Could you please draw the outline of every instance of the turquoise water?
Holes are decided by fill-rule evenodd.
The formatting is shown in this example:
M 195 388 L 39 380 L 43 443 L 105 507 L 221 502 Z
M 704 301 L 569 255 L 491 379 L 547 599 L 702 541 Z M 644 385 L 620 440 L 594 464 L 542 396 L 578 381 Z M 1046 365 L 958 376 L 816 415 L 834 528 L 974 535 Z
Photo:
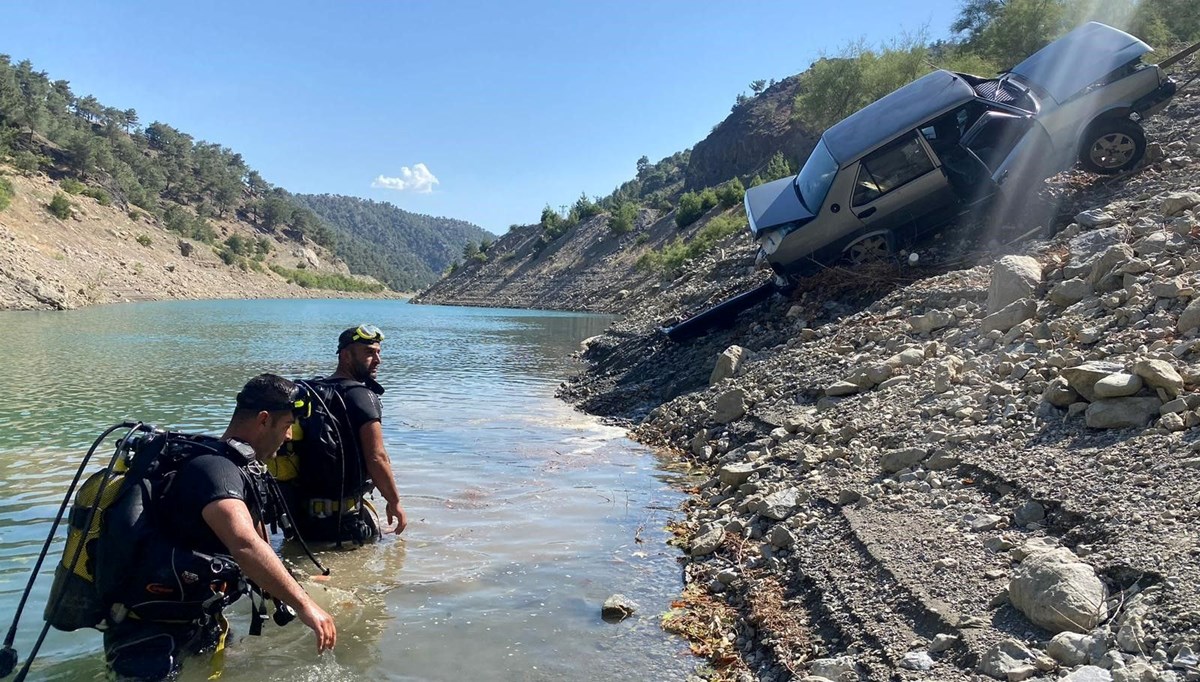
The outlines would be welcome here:
M 0 596 L 0 622 L 6 629 L 56 509 L 84 451 L 106 426 L 125 419 L 139 419 L 173 429 L 220 433 L 228 419 L 234 395 L 247 378 L 266 370 L 296 378 L 329 373 L 335 364 L 334 343 L 340 329 L 362 322 L 376 323 L 387 333 L 378 380 L 386 387 L 384 433 L 411 525 L 404 535 L 361 550 L 320 555 L 334 571 L 330 582 L 306 584 L 337 620 L 340 643 L 334 653 L 317 656 L 311 633 L 298 622 L 283 628 L 268 624 L 263 637 L 244 637 L 249 620 L 246 599 L 234 607 L 235 642 L 228 655 L 222 680 L 439 680 L 682 679 L 695 665 L 684 644 L 662 632 L 657 621 L 681 588 L 676 551 L 666 545 L 664 527 L 681 498 L 672 473 L 647 450 L 552 397 L 559 383 L 575 370 L 570 354 L 609 323 L 605 317 L 523 311 L 412 306 L 402 301 L 286 301 L 147 302 L 56 313 L 0 313 Z M 30 679 L 104 679 L 100 635 L 91 630 L 73 633 L 50 632 Z M 16 647 L 24 660 L 39 630 L 50 571 L 60 551 L 61 533 L 23 616 Z M 600 620 L 600 605 L 611 593 L 624 593 L 642 606 L 636 617 L 614 625 Z M 193 659 L 185 669 L 185 680 L 205 680 L 208 662 Z M 311 575 L 312 567 L 283 547 L 295 570 Z

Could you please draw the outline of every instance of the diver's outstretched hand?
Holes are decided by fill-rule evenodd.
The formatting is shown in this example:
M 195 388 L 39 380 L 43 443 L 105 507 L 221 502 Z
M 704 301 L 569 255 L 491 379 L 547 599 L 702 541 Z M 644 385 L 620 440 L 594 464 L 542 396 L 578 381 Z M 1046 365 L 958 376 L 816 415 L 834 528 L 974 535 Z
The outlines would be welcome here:
M 316 636 L 318 653 L 333 649 L 336 644 L 337 633 L 333 617 L 310 600 L 307 606 L 297 614 L 303 623 L 313 630 Z

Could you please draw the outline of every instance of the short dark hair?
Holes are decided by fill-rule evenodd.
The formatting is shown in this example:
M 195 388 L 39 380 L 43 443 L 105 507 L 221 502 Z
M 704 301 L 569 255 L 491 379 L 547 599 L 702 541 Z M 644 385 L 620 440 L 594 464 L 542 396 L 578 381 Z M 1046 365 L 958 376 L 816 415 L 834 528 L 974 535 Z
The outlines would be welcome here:
M 278 412 L 291 410 L 296 386 L 292 381 L 274 374 L 264 373 L 250 379 L 236 397 L 236 407 L 233 418 L 242 418 L 256 415 L 259 411 Z

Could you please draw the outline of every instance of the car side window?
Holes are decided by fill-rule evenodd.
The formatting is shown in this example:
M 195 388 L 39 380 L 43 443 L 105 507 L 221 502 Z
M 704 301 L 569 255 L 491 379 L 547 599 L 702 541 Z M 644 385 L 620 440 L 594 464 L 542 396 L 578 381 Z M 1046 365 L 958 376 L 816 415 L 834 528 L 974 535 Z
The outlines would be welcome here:
M 934 164 L 914 134 L 910 134 L 867 156 L 861 162 L 852 200 L 853 206 L 861 206 L 933 170 Z

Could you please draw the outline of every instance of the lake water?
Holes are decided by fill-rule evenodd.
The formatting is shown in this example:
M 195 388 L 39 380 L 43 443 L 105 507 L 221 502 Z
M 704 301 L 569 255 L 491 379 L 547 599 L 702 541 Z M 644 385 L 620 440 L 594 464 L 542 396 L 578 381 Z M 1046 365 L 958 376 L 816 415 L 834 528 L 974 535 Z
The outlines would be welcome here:
M 677 556 L 663 529 L 681 498 L 677 478 L 650 451 L 555 399 L 554 391 L 575 368 L 569 354 L 609 323 L 605 317 L 523 311 L 413 306 L 401 301 L 286 301 L 148 302 L 51 313 L 0 313 L 0 622 L 6 631 L 30 569 L 72 475 L 88 446 L 105 427 L 125 419 L 138 419 L 173 429 L 219 434 L 228 420 L 235 393 L 249 377 L 264 371 L 302 378 L 333 371 L 336 333 L 360 321 L 377 324 L 387 333 L 378 380 L 386 387 L 384 433 L 411 525 L 403 535 L 363 549 L 320 556 L 334 570 L 328 584 L 307 584 L 336 618 L 340 642 L 334 654 L 316 655 L 312 633 L 298 621 L 283 628 L 268 623 L 262 637 L 247 637 L 248 605 L 244 598 L 233 608 L 236 640 L 227 656 L 223 680 L 681 680 L 696 666 L 684 643 L 661 632 L 659 620 L 681 588 Z M 100 634 L 92 630 L 64 633 L 51 630 L 30 679 L 104 679 Z M 39 630 L 51 569 L 61 553 L 62 529 L 24 614 L 16 646 L 24 661 Z M 618 624 L 602 622 L 600 604 L 614 592 L 640 603 L 638 615 Z M 205 680 L 208 661 L 191 658 L 182 679 Z M 282 548 L 298 571 L 315 573 L 290 547 Z

